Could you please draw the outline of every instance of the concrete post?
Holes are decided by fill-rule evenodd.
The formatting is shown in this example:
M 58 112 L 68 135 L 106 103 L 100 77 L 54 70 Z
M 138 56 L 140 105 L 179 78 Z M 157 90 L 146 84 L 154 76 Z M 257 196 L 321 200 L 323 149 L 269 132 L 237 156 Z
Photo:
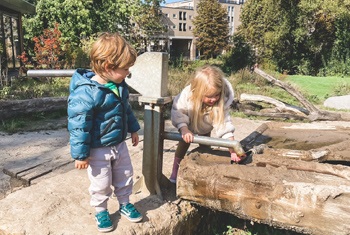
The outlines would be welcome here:
M 150 52 L 140 55 L 135 64 L 130 70 L 132 74 L 130 81 L 127 83 L 142 95 L 138 100 L 144 104 L 144 138 L 143 155 L 142 172 L 143 176 L 134 186 L 134 192 L 140 190 L 144 193 L 152 195 L 152 194 L 156 194 L 162 198 L 160 184 L 162 176 L 163 154 L 163 145 L 164 141 L 163 137 L 164 127 L 164 119 L 163 115 L 164 111 L 164 105 L 172 101 L 171 97 L 168 96 L 167 82 L 168 76 L 168 57 L 167 53 Z

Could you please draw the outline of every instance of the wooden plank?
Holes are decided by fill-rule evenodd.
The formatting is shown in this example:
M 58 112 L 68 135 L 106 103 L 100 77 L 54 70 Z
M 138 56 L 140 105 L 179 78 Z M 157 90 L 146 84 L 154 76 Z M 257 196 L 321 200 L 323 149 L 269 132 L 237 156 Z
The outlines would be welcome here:
M 260 164 L 254 164 L 243 165 L 235 164 L 231 165 L 226 162 L 227 158 L 217 155 L 194 153 L 184 158 L 180 165 L 177 184 L 177 196 L 203 206 L 233 214 L 240 218 L 249 220 L 303 233 L 319 235 L 330 234 L 344 235 L 350 232 L 350 182 L 348 178 L 350 167 L 344 166 L 340 167 L 327 164 L 322 168 L 321 163 L 298 161 L 302 164 L 298 170 L 295 164 L 297 160 L 284 159 L 269 165 L 270 158 L 261 154 Z
M 51 150 L 52 151 L 47 151 L 36 156 L 18 160 L 17 161 L 13 161 L 4 166 L 3 172 L 11 177 L 16 178 L 22 181 L 25 186 L 29 186 L 32 180 L 47 174 L 61 167 L 73 162 L 73 159 L 70 157 L 68 145 L 63 147 L 59 147 Z
M 18 174 L 28 171 L 34 168 L 38 167 L 45 162 L 41 160 L 37 161 L 30 162 L 30 161 L 23 160 L 21 161 L 17 161 L 7 165 L 4 167 L 3 172 L 7 175 L 11 176 L 12 178 L 16 178 Z M 26 163 L 28 164 L 25 164 Z
M 18 174 L 22 173 L 23 172 L 29 171 L 49 161 L 48 159 L 42 159 L 39 157 L 34 157 L 36 158 L 24 159 L 19 161 L 15 161 L 8 164 L 4 166 L 3 172 L 8 175 L 14 178 L 16 178 Z
M 70 157 L 68 158 L 69 157 L 65 158 L 56 159 L 52 161 L 46 162 L 36 167 L 23 172 L 17 174 L 17 179 L 21 180 L 24 184 L 24 185 L 29 186 L 33 180 L 48 174 L 54 171 L 71 163 L 75 161 Z

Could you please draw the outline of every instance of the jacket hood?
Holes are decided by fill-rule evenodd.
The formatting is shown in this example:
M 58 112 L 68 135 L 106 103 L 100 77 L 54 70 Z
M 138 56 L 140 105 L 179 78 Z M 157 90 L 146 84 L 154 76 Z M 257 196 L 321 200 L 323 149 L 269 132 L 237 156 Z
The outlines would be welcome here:
M 70 92 L 74 91 L 77 87 L 84 85 L 96 85 L 96 83 L 93 83 L 91 80 L 92 77 L 95 76 L 95 73 L 89 70 L 85 69 L 77 69 L 74 73 L 72 77 L 72 79 L 70 83 Z

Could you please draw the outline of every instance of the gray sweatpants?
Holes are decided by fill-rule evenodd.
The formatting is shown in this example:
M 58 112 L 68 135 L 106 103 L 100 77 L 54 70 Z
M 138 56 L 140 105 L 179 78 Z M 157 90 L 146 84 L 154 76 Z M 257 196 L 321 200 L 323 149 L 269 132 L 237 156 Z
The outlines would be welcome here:
M 88 171 L 88 175 L 90 182 L 89 192 L 91 196 L 90 205 L 95 207 L 97 213 L 107 209 L 107 203 L 109 198 L 113 192 L 111 186 L 113 186 L 114 192 L 120 204 L 129 203 L 129 197 L 132 193 L 133 181 L 133 170 L 130 157 L 126 143 L 123 142 L 115 146 L 97 148 L 91 149 L 90 154 Z

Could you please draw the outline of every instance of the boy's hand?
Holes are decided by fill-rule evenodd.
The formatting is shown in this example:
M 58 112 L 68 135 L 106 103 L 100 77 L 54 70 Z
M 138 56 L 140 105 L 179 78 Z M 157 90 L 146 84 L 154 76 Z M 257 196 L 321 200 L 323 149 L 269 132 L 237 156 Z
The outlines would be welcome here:
M 192 132 L 186 127 L 182 127 L 180 130 L 183 140 L 187 143 L 189 143 L 193 142 L 194 137 Z
M 75 168 L 80 169 L 87 169 L 89 165 L 89 160 L 87 159 L 83 160 L 75 160 Z
M 132 144 L 133 146 L 137 146 L 139 142 L 139 137 L 137 132 L 133 132 L 135 133 L 131 133 Z

